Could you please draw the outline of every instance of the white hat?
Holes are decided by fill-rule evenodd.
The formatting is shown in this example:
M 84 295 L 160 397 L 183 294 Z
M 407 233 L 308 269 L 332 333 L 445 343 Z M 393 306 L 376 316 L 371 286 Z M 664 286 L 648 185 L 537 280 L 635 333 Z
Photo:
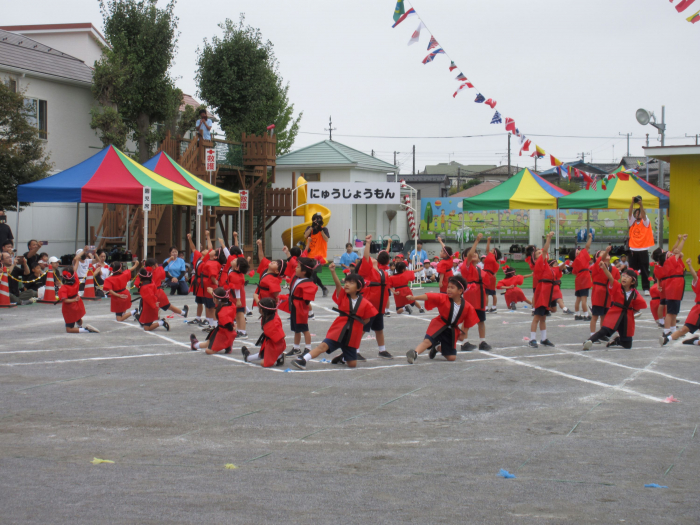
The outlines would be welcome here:
M 76 255 L 81 255 L 83 253 L 83 249 L 79 249 L 76 251 Z
M 59 262 L 59 259 L 57 257 L 53 256 L 49 258 L 49 263 Z

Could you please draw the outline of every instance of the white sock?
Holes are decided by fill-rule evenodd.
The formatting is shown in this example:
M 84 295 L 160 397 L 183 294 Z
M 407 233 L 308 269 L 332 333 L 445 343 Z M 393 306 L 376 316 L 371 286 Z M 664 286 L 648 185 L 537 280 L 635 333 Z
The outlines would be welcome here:
M 591 336 L 595 335 L 595 332 L 591 332 L 590 334 Z
M 260 361 L 261 359 L 259 355 L 259 353 L 255 353 L 248 356 L 248 362 L 255 361 Z
M 692 343 L 695 345 L 699 345 L 700 340 L 697 340 L 697 339 Z
M 89 331 L 87 329 L 80 327 L 79 328 L 79 333 L 89 333 Z
M 378 351 L 381 352 L 386 351 L 386 346 L 384 345 L 380 346 L 378 346 Z
M 194 319 L 198 321 L 200 321 L 201 320 L 201 316 L 197 315 Z
M 210 326 L 215 327 L 218 325 L 218 321 L 216 319 L 212 318 L 207 318 L 207 322 L 208 321 Z
M 312 358 L 311 354 L 309 353 L 303 355 L 303 360 L 304 358 L 307 362 L 311 360 Z
M 159 326 L 163 326 L 164 325 L 164 321 L 163 320 L 159 320 L 157 321 Z
M 669 327 L 667 330 L 665 327 L 663 333 L 666 334 L 670 335 L 672 332 L 672 331 Z
M 537 336 L 536 332 L 531 332 L 531 334 L 530 339 L 532 340 L 536 340 L 536 334 Z
M 545 328 L 544 330 L 540 330 L 541 336 L 541 340 L 546 340 L 547 338 L 547 331 Z
M 195 343 L 194 346 L 194 348 L 199 349 L 201 349 L 201 343 L 197 342 L 199 343 Z
M 480 343 L 485 343 L 485 337 L 483 338 L 480 337 Z
M 297 344 L 293 344 L 293 349 L 297 350 L 300 349 L 300 345 Z

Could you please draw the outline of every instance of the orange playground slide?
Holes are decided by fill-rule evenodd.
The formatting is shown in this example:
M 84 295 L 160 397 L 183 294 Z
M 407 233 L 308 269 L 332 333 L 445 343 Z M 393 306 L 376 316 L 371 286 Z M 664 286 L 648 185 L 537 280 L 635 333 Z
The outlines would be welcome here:
M 320 213 L 323 218 L 324 226 L 327 226 L 331 217 L 331 211 L 327 207 L 317 204 L 306 204 L 307 200 L 307 193 L 306 180 L 300 176 L 297 180 L 297 203 L 298 207 L 294 213 L 297 216 L 304 216 L 304 222 L 293 227 L 293 234 L 291 229 L 285 230 L 282 234 L 282 240 L 285 246 L 290 247 L 294 246 L 300 241 L 304 241 L 304 233 L 311 224 L 311 219 L 314 214 Z M 294 236 L 290 242 L 290 235 Z

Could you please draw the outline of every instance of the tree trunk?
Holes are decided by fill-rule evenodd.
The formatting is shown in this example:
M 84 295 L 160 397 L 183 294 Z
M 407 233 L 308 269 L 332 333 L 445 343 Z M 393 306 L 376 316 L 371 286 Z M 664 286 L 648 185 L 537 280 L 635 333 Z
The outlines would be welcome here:
M 150 128 L 150 120 L 148 114 L 142 113 L 138 115 L 136 121 L 138 133 L 139 162 L 142 164 L 149 160 L 149 152 L 146 139 Z

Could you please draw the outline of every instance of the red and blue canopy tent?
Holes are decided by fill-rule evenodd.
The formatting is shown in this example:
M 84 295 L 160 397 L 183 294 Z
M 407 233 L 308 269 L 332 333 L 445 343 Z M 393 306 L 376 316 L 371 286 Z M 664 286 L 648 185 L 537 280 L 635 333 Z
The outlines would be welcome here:
M 80 203 L 120 204 L 141 206 L 144 202 L 144 187 L 150 188 L 152 204 L 172 204 L 196 206 L 197 200 L 197 191 L 191 187 L 184 186 L 159 175 L 140 165 L 113 146 L 109 146 L 98 153 L 75 166 L 41 180 L 18 186 L 18 211 L 20 202 L 78 202 L 78 213 Z M 144 220 L 144 239 L 148 239 L 147 230 L 147 220 Z M 76 219 L 76 249 L 78 224 Z M 19 212 L 17 217 L 17 232 L 19 225 Z M 148 244 L 144 243 L 144 255 Z

